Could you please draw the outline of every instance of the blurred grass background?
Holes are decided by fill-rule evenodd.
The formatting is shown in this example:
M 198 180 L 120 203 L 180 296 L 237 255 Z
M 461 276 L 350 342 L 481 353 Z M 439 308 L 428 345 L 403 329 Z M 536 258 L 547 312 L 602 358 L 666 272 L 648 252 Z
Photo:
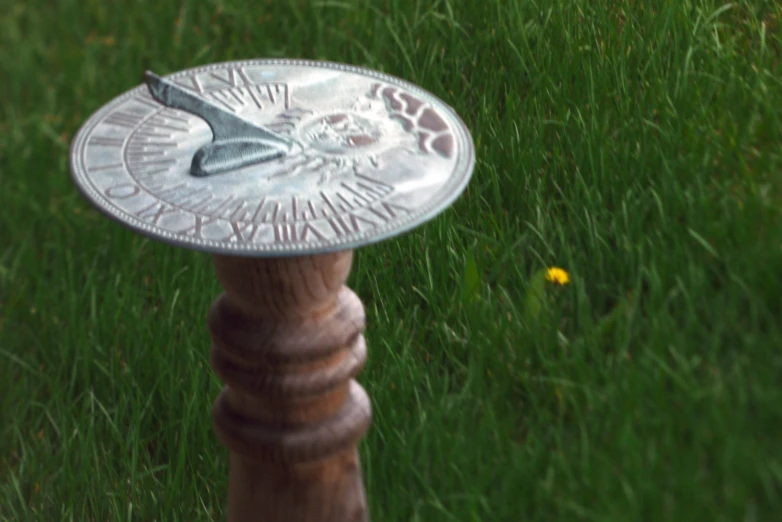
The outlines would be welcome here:
M 770 521 L 782 510 L 782 281 L 782 226 L 780 189 L 782 8 L 777 1 L 487 0 L 218 1 L 0 0 L 0 520 L 223 520 L 227 485 L 227 454 L 211 432 L 210 407 L 221 386 L 209 368 L 205 311 L 220 291 L 207 256 L 152 243 L 102 218 L 78 194 L 68 174 L 68 145 L 79 125 L 102 104 L 140 83 L 145 68 L 164 74 L 220 60 L 279 57 L 321 59 L 366 66 L 413 81 L 453 105 L 473 132 L 478 161 L 472 184 L 451 211 L 407 236 L 359 251 L 350 282 L 367 306 L 370 360 L 360 379 L 373 400 L 374 424 L 360 448 L 373 521 L 661 520 Z M 539 276 L 550 265 L 569 271 L 571 284 L 556 287 Z M 538 287 L 546 293 L 544 307 L 529 298 Z

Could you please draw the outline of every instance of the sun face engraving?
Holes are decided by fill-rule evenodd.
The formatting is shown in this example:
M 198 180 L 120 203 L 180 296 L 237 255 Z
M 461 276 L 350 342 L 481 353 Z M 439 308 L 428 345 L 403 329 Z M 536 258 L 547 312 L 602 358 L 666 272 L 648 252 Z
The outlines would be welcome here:
M 378 122 L 373 122 L 356 114 L 341 112 L 318 117 L 305 125 L 301 133 L 312 147 L 326 153 L 335 154 L 343 154 L 353 152 L 365 153 L 366 149 L 378 144 L 383 135 Z

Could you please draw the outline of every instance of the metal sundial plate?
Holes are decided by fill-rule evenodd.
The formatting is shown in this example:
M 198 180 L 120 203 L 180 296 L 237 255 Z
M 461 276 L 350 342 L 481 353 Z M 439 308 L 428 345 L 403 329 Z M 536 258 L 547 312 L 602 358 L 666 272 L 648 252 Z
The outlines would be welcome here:
M 366 69 L 326 62 L 283 60 L 256 60 L 220 63 L 179 72 L 162 78 L 180 95 L 208 103 L 214 112 L 242 120 L 241 125 L 273 139 L 254 146 L 264 159 L 222 163 L 221 172 L 194 175 L 191 169 L 198 149 L 220 149 L 215 125 L 189 112 L 161 104 L 145 84 L 123 94 L 97 111 L 81 128 L 71 146 L 71 170 L 78 188 L 103 212 L 140 233 L 178 246 L 217 253 L 257 256 L 310 254 L 355 248 L 408 231 L 438 214 L 455 200 L 468 183 L 474 164 L 473 144 L 468 130 L 452 109 L 431 94 L 407 82 Z M 249 145 L 229 135 L 224 142 L 242 153 Z

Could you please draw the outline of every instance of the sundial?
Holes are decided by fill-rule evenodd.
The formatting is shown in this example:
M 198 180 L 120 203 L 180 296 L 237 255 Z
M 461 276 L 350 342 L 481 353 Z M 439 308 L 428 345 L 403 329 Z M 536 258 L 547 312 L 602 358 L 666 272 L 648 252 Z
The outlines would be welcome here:
M 355 248 L 408 231 L 445 209 L 467 185 L 474 161 L 471 137 L 451 107 L 414 85 L 380 73 L 348 66 L 321 62 L 259 61 L 221 63 L 179 72 L 163 78 L 147 72 L 144 84 L 122 95 L 98 110 L 83 126 L 72 145 L 72 172 L 77 185 L 92 202 L 109 216 L 143 234 L 180 246 L 218 253 L 260 256 L 318 253 Z
M 228 521 L 364 522 L 368 517 L 356 446 L 370 424 L 369 398 L 354 380 L 366 360 L 363 307 L 357 296 L 344 285 L 350 270 L 353 250 L 411 230 L 446 209 L 466 187 L 474 166 L 474 149 L 468 129 L 451 107 L 428 92 L 406 81 L 367 69 L 335 63 L 294 60 L 253 60 L 213 64 L 162 76 L 146 71 L 141 84 L 99 108 L 82 126 L 71 146 L 71 171 L 77 187 L 104 214 L 139 233 L 173 245 L 211 253 L 224 291 L 209 311 L 209 328 L 212 339 L 211 366 L 226 386 L 212 408 L 216 435 L 230 450 Z

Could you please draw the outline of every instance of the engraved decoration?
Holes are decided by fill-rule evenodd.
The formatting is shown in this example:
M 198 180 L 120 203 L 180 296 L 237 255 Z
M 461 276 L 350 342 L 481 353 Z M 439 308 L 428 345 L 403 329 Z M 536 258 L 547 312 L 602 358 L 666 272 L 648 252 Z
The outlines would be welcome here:
M 377 72 L 333 63 L 283 60 L 260 60 L 216 64 L 167 75 L 162 83 L 174 84 L 174 93 L 209 108 L 211 119 L 237 120 L 247 129 L 241 143 L 200 116 L 162 103 L 150 93 L 160 78 L 147 74 L 148 83 L 123 94 L 96 112 L 81 128 L 72 145 L 71 166 L 73 177 L 82 192 L 109 216 L 146 235 L 181 246 L 213 252 L 247 255 L 296 255 L 348 249 L 379 241 L 413 228 L 444 210 L 465 188 L 474 167 L 473 145 L 468 130 L 450 107 L 414 85 Z M 228 146 L 232 156 L 220 156 Z

